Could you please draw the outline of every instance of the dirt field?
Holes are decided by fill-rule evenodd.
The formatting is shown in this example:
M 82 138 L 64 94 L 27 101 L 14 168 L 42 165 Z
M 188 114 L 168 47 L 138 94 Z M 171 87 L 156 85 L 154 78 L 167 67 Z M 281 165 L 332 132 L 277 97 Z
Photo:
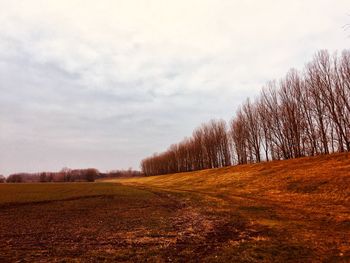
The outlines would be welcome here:
M 108 181 L 93 183 L 0 185 L 0 262 L 186 262 L 350 262 L 350 159 L 348 153 L 329 156 L 268 163 L 157 177 Z

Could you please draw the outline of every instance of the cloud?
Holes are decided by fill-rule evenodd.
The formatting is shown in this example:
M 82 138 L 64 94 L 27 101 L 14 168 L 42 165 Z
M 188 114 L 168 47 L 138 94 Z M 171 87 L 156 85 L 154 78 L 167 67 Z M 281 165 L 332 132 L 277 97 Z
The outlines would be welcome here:
M 332 1 L 284 1 L 268 0 L 264 1 L 194 0 L 167 1 L 161 0 L 48 1 L 0 1 L 0 148 L 5 150 L 0 151 L 0 173 L 6 174 L 18 171 L 57 170 L 64 166 L 79 167 L 94 166 L 102 170 L 117 168 L 137 167 L 140 159 L 156 151 L 160 151 L 192 132 L 193 128 L 211 118 L 232 118 L 236 108 L 247 96 L 255 97 L 266 81 L 283 76 L 290 67 L 302 68 L 316 50 L 326 48 L 332 51 L 348 48 L 349 40 L 342 27 L 347 23 L 350 4 L 346 0 Z

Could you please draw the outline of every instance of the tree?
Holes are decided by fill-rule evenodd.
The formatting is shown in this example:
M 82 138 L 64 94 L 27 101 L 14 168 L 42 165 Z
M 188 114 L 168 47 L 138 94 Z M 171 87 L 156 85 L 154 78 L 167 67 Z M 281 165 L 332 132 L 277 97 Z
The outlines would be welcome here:
M 194 130 L 191 137 L 171 146 L 167 151 L 144 159 L 140 164 L 145 175 L 154 175 L 190 171 L 202 169 L 223 167 L 234 163 L 243 164 L 274 160 L 295 158 L 337 152 L 350 151 L 350 50 L 344 50 L 339 57 L 336 53 L 332 56 L 325 50 L 317 52 L 312 61 L 306 65 L 303 71 L 291 70 L 280 81 L 270 81 L 262 90 L 259 97 L 253 102 L 249 99 L 239 107 L 231 121 L 228 129 L 224 120 L 211 120 Z
M 5 183 L 6 182 L 6 178 L 2 175 L 0 175 L 0 183 Z
M 6 180 L 7 183 L 22 183 L 23 181 L 23 179 L 22 174 L 11 174 Z
M 87 182 L 94 182 L 97 177 L 99 173 L 97 169 L 91 168 L 90 168 L 86 170 L 85 173 L 85 178 Z

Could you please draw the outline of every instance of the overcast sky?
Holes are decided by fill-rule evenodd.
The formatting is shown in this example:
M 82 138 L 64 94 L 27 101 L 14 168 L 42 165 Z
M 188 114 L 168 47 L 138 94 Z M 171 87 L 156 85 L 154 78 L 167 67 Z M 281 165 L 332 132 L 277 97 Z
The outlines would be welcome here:
M 79 168 L 95 167 L 102 171 L 120 168 L 139 168 L 139 163 L 142 158 L 165 149 L 171 144 L 191 134 L 195 127 L 212 118 L 221 118 L 228 120 L 233 116 L 239 104 L 247 97 L 255 97 L 267 81 L 281 77 L 292 67 L 299 69 L 320 49 L 327 49 L 332 52 L 348 48 L 350 43 L 349 32 L 342 27 L 350 22 L 350 0 L 257 0 L 253 1 L 219 0 L 101 0 L 97 1 L 49 0 L 0 0 L 0 174 L 27 171 L 59 170 L 63 167 Z

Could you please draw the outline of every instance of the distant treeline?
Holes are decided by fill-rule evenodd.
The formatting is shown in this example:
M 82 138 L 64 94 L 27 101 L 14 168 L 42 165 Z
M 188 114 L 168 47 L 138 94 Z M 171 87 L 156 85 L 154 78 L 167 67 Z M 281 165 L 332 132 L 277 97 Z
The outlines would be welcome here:
M 350 50 L 345 50 L 339 55 L 335 54 L 331 56 L 327 51 L 319 51 L 301 72 L 292 69 L 285 77 L 278 81 L 270 81 L 262 90 L 260 96 L 252 101 L 249 99 L 238 109 L 236 114 L 229 124 L 222 120 L 213 120 L 195 129 L 191 137 L 169 147 L 167 151 L 151 156 L 141 161 L 142 172 L 147 176 L 190 171 L 228 166 L 235 164 L 242 164 L 294 158 L 339 152 L 350 151 Z
M 50 172 L 28 173 L 17 173 L 9 175 L 7 178 L 0 176 L 0 183 L 24 183 L 43 182 L 41 183 L 50 182 L 93 182 L 97 179 L 105 178 L 130 177 L 142 176 L 142 173 L 140 171 L 128 170 L 117 170 L 111 171 L 107 173 L 101 173 L 96 169 L 92 168 L 84 169 L 74 169 L 64 168 L 58 172 Z
M 110 171 L 107 173 L 101 173 L 99 174 L 99 178 L 122 178 L 127 177 L 125 178 L 134 177 L 139 177 L 143 176 L 143 173 L 141 171 L 133 170 L 131 168 L 127 170 L 114 170 Z

